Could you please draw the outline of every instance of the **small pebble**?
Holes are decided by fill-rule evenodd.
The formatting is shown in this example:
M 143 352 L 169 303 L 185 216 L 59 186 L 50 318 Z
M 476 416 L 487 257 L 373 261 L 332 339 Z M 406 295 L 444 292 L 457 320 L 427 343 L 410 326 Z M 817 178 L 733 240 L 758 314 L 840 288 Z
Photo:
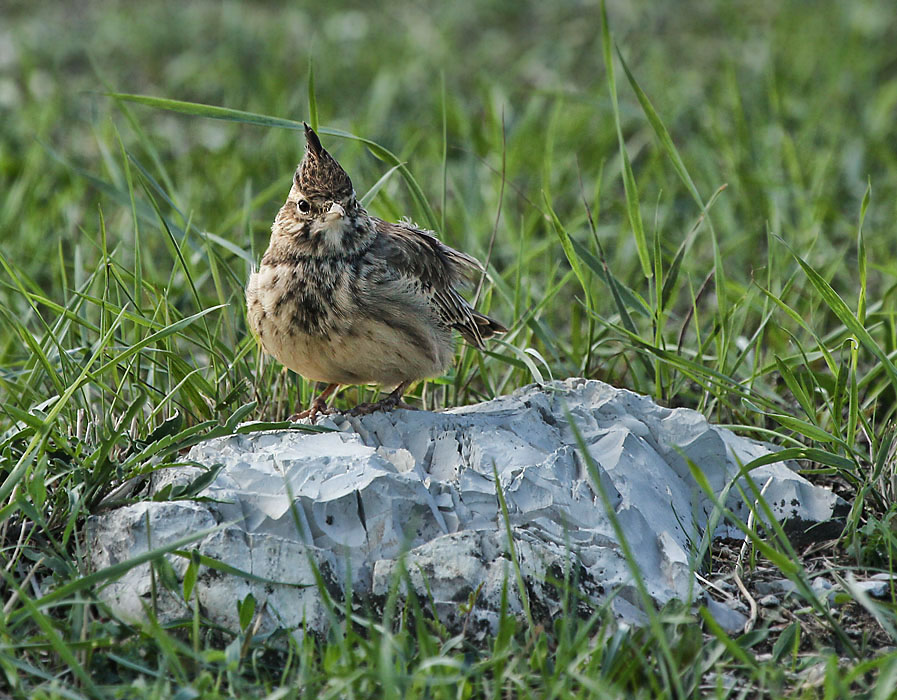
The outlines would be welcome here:
M 890 597 L 890 582 L 885 580 L 870 580 L 868 581 L 859 581 L 853 584 L 854 587 L 864 592 L 871 597 L 879 599 L 884 599 Z
M 756 585 L 756 590 L 762 594 L 771 594 L 784 593 L 786 594 L 796 592 L 797 588 L 793 582 L 787 579 L 778 579 L 770 581 L 758 582 Z

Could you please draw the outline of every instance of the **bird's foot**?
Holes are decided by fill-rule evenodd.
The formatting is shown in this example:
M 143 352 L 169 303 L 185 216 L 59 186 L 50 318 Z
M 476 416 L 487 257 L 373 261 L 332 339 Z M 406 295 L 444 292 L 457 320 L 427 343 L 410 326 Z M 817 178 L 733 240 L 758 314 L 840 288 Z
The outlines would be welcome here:
M 290 422 L 296 422 L 307 418 L 313 426 L 315 424 L 317 415 L 328 415 L 334 412 L 333 409 L 328 408 L 327 404 L 327 400 L 338 388 L 340 384 L 331 383 L 314 399 L 309 409 L 304 410 L 294 414 L 289 418 Z
M 293 414 L 289 419 L 290 422 L 297 422 L 301 420 L 308 419 L 311 424 L 315 426 L 317 416 L 322 415 L 329 415 L 335 411 L 327 407 L 326 398 L 318 397 L 313 402 L 310 408 Z
M 400 400 L 393 401 L 388 398 L 374 403 L 365 402 L 357 405 L 346 413 L 349 415 L 356 416 L 368 415 L 379 411 L 391 411 L 397 408 L 409 410 L 416 410 L 412 406 Z
M 356 416 L 367 415 L 381 410 L 386 411 L 391 411 L 396 408 L 411 410 L 416 409 L 403 401 L 402 397 L 407 384 L 403 383 L 385 398 L 375 403 L 363 403 L 356 406 L 348 412 L 349 415 Z

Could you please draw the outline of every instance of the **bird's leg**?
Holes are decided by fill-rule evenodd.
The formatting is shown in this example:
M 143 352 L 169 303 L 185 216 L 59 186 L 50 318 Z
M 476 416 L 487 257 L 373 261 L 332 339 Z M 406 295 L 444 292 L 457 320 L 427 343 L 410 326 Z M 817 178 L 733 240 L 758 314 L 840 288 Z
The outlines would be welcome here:
M 402 401 L 402 397 L 410 382 L 403 382 L 396 387 L 388 396 L 376 403 L 362 403 L 352 409 L 349 413 L 355 416 L 369 414 L 379 410 L 392 410 L 395 408 L 413 409 L 413 407 Z
M 290 417 L 289 421 L 294 422 L 307 417 L 314 426 L 317 414 L 327 414 L 331 412 L 327 405 L 327 400 L 340 385 L 332 382 L 313 400 L 310 408 L 299 412 Z

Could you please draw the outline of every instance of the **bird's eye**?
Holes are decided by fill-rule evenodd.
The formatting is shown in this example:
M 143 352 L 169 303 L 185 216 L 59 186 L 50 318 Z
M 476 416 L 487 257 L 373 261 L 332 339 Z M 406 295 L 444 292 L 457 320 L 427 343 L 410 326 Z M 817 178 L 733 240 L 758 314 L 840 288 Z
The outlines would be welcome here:
M 297 207 L 301 213 L 307 213 L 311 211 L 311 206 L 308 201 L 304 199 L 300 199 L 297 204 Z

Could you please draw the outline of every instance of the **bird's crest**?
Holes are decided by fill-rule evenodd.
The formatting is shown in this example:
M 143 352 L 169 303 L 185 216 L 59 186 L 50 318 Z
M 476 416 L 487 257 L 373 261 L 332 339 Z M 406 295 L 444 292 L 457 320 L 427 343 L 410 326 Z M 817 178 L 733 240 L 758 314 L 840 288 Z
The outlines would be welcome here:
M 324 149 L 318 136 L 308 124 L 304 124 L 306 139 L 306 150 L 302 161 L 299 165 L 296 174 L 296 182 L 303 193 L 309 197 L 322 196 L 334 201 L 339 201 L 353 192 L 352 182 L 348 175 L 332 156 Z

